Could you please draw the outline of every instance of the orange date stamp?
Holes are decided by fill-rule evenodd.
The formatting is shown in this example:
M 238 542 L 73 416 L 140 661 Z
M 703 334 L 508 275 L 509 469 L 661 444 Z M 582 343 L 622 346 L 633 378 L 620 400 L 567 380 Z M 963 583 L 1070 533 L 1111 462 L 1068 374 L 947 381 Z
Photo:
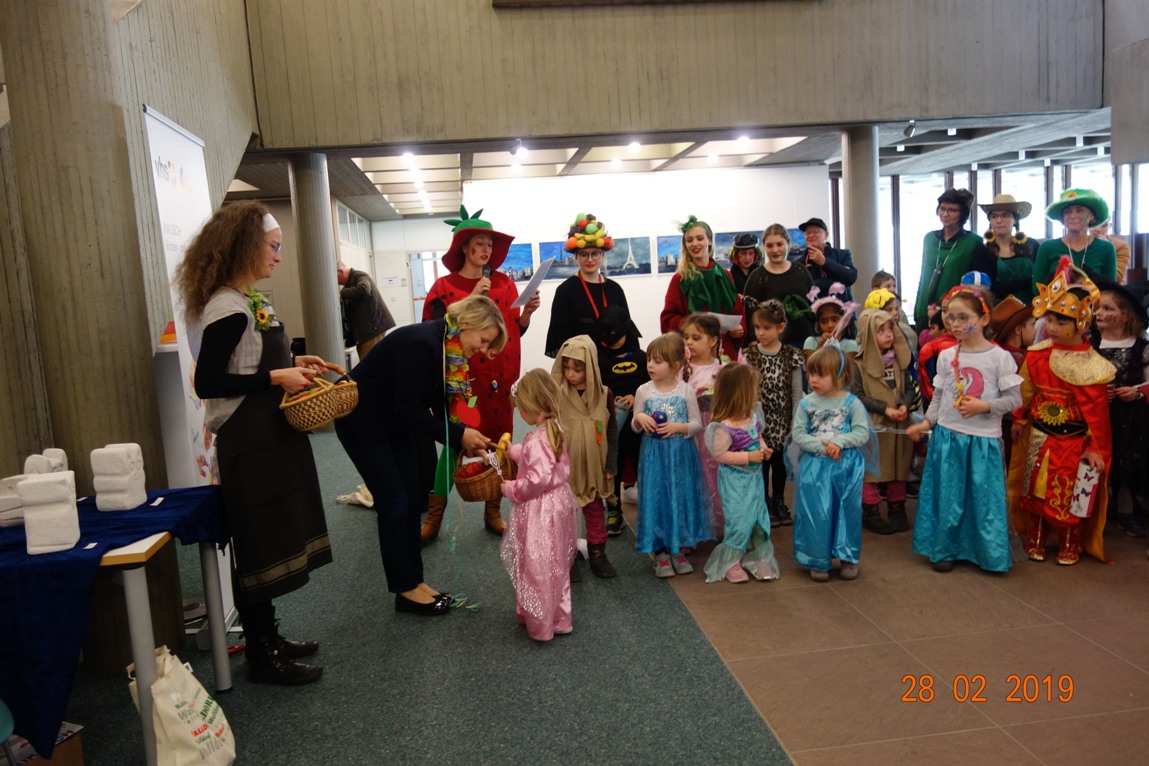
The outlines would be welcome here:
M 906 688 L 901 698 L 901 702 L 918 703 L 929 703 L 939 699 L 949 698 L 958 703 L 985 703 L 997 698 L 1007 703 L 1069 702 L 1073 699 L 1075 688 L 1073 676 L 1066 674 L 1055 677 L 1049 674 L 1042 676 L 1031 674 L 1009 674 L 1005 679 L 1005 686 L 997 692 L 989 688 L 990 684 L 984 674 L 956 675 L 946 689 L 945 679 L 939 679 L 930 674 L 905 674 L 900 681 Z

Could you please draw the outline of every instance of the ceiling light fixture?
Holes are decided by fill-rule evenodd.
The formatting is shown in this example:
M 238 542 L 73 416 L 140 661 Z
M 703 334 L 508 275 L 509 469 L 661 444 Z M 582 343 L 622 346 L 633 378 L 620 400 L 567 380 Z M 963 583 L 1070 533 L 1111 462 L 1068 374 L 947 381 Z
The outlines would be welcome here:
M 510 166 L 512 170 L 516 172 L 520 172 L 522 168 L 521 163 L 514 161 Z
M 1044 158 L 1043 162 L 1043 166 L 1049 168 L 1047 167 L 1051 167 L 1051 159 L 1047 157 L 1048 158 Z
M 736 141 L 737 145 L 740 149 L 744 149 L 749 146 L 750 142 L 750 138 L 746 135 L 740 135 Z
M 947 131 L 947 136 L 956 136 L 957 134 L 957 129 L 955 128 L 948 128 Z
M 707 156 L 709 164 L 716 164 L 719 158 L 717 153 L 712 153 Z
M 403 153 L 402 156 L 403 160 L 409 164 L 413 162 L 414 158 L 414 154 L 408 151 Z
M 637 141 L 633 141 L 629 143 L 628 147 L 631 153 L 638 153 L 641 149 L 641 144 Z
M 414 182 L 414 189 L 420 190 L 424 188 L 424 182 L 420 179 L 417 178 Z
M 1102 144 L 1097 147 L 1097 155 L 1103 157 L 1106 153 L 1105 148 Z
M 916 120 L 911 119 L 906 126 L 903 131 L 903 135 L 907 138 L 911 138 L 915 135 L 916 131 Z
M 520 159 L 526 157 L 529 151 L 523 144 L 522 139 L 516 139 L 516 143 L 515 148 L 513 154 Z
M 610 160 L 611 167 L 617 169 L 622 167 L 622 161 L 619 157 L 615 157 Z
M 970 172 L 977 172 L 978 170 L 978 164 L 977 162 L 973 162 L 970 166 Z
M 897 144 L 896 147 L 896 151 L 900 153 L 905 151 L 905 147 L 906 148 L 904 144 Z

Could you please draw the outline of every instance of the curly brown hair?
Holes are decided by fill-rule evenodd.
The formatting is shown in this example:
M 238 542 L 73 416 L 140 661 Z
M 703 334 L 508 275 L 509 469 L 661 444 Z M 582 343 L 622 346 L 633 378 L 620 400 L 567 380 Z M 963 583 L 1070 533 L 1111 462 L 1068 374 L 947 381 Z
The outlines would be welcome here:
M 260 202 L 246 201 L 229 205 L 216 212 L 205 224 L 189 245 L 182 261 L 176 269 L 174 280 L 177 291 L 183 302 L 185 318 L 189 320 L 197 319 L 214 293 L 220 288 L 253 271 L 260 257 L 265 240 L 263 221 L 268 209 Z

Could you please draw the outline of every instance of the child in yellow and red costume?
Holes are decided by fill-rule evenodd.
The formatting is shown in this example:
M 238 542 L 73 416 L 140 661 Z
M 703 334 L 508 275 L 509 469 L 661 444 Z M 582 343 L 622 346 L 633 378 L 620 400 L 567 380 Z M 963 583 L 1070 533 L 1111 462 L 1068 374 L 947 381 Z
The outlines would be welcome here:
M 1046 537 L 1054 532 L 1061 537 L 1056 563 L 1069 566 L 1078 562 L 1082 550 L 1104 562 L 1102 537 L 1107 513 L 1107 475 L 1112 455 L 1107 386 L 1114 378 L 1115 368 L 1083 339 L 1100 296 L 1098 288 L 1065 258 L 1048 285 L 1038 284 L 1039 294 L 1033 301 L 1035 318 L 1047 317 L 1047 339 L 1029 347 L 1022 369 L 1022 406 L 1014 414 L 1014 445 L 1008 479 L 1009 502 L 1014 529 L 1024 536 L 1026 555 L 1033 561 L 1044 561 Z

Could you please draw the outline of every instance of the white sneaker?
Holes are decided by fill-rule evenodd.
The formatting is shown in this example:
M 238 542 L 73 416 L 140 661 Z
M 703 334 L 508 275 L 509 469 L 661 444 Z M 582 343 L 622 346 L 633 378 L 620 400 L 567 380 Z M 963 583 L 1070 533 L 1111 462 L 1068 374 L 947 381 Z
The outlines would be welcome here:
M 622 487 L 621 498 L 622 501 L 636 506 L 638 502 L 638 492 L 636 483 Z

